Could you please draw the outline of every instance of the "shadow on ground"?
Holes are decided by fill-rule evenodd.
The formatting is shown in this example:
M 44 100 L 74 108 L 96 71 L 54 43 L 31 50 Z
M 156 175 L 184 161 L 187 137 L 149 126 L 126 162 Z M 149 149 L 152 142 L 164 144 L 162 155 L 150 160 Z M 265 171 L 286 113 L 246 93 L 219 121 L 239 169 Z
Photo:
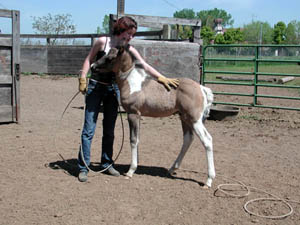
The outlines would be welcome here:
M 200 186 L 204 186 L 204 183 L 198 181 L 194 179 L 182 177 L 179 177 L 175 175 L 171 175 L 168 173 L 168 169 L 162 167 L 148 166 L 139 165 L 137 170 L 136 170 L 135 174 L 140 175 L 145 175 L 159 177 L 163 178 L 180 180 L 194 182 L 200 185 Z M 65 159 L 46 164 L 46 166 L 54 170 L 63 170 L 70 175 L 73 176 L 77 177 L 79 172 L 77 165 L 77 159 L 69 159 L 65 160 Z M 129 165 L 120 164 L 116 164 L 115 167 L 120 173 L 124 175 L 128 170 L 129 169 Z M 100 171 L 103 169 L 100 164 L 101 163 L 94 163 L 92 162 L 90 166 L 91 169 L 96 172 Z M 187 172 L 195 173 L 195 171 L 184 171 Z

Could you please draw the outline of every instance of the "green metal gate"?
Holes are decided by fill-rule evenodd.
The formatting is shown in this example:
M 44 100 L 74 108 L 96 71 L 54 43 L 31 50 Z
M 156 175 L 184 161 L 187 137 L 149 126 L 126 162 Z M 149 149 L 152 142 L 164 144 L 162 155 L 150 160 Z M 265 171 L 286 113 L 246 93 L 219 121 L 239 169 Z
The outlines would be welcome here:
M 216 98 L 214 104 L 245 106 L 268 108 L 292 110 L 296 110 L 300 111 L 300 45 L 211 45 L 203 47 L 202 62 L 202 70 L 201 85 L 212 86 Z M 286 88 L 288 96 L 276 95 L 276 89 Z M 263 99 L 273 99 L 273 105 L 265 104 Z M 244 88 L 239 87 L 239 90 L 248 90 L 248 92 L 236 92 L 237 85 Z M 251 98 L 247 102 L 241 100 L 242 97 Z M 219 96 L 224 96 L 219 102 Z

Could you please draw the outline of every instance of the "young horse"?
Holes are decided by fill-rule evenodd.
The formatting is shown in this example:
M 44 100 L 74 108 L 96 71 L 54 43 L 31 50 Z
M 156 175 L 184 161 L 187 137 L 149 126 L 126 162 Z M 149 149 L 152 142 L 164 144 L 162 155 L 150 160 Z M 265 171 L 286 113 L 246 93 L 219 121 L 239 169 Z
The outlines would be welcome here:
M 185 155 L 193 140 L 194 133 L 199 137 L 206 150 L 206 155 L 208 166 L 208 178 L 204 187 L 210 187 L 215 176 L 215 172 L 213 156 L 213 149 L 212 138 L 204 126 L 203 123 L 208 115 L 213 99 L 212 91 L 208 88 L 200 85 L 191 79 L 185 78 L 179 78 L 179 84 L 177 88 L 170 91 L 153 79 L 142 69 L 135 66 L 134 60 L 128 49 L 121 47 L 117 49 L 112 48 L 108 55 L 93 64 L 91 69 L 102 71 L 106 68 L 112 69 L 116 74 L 116 79 L 120 92 L 121 102 L 123 107 L 128 114 L 128 118 L 130 129 L 130 140 L 132 155 L 132 159 L 129 171 L 125 175 L 129 177 L 132 177 L 137 168 L 137 155 L 139 139 L 140 120 L 141 116 L 158 117 L 166 117 L 175 113 L 179 113 L 182 125 L 183 133 L 183 144 L 180 153 L 169 171 L 170 174 L 174 174 L 175 170 L 178 169 Z

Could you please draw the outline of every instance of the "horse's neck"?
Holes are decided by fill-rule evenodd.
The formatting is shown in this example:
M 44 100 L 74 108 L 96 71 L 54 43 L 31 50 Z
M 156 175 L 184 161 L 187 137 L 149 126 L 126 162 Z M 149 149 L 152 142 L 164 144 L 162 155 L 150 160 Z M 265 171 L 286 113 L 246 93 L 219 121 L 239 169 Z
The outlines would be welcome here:
M 130 74 L 135 68 L 135 65 L 133 64 L 125 68 L 122 68 L 119 73 L 119 76 L 121 80 L 123 80 L 127 79 L 127 78 Z
M 129 71 L 126 72 L 128 73 L 121 73 L 117 78 L 117 80 L 121 94 L 130 95 L 135 92 L 141 91 L 142 87 L 142 85 L 148 75 L 147 74 L 144 69 L 138 69 L 134 67 Z

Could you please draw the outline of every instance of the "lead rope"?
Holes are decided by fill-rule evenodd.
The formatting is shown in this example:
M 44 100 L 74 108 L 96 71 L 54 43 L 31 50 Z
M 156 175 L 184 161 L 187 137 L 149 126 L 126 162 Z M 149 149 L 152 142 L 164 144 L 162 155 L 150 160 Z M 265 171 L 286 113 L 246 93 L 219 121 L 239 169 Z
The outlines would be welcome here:
M 243 198 L 248 197 L 251 193 L 251 189 L 257 192 L 260 192 L 268 195 L 272 197 L 268 198 L 255 198 L 247 201 L 243 206 L 245 212 L 251 215 L 262 218 L 271 219 L 283 219 L 293 214 L 294 210 L 290 203 L 300 204 L 300 202 L 298 201 L 287 199 L 280 198 L 280 197 L 263 190 L 252 186 L 247 185 L 240 181 L 219 174 L 217 177 L 221 177 L 225 180 L 229 180 L 235 182 L 233 183 L 219 184 L 217 187 L 214 191 L 214 196 L 217 197 L 221 197 L 216 195 L 217 192 L 222 192 L 224 195 L 229 196 L 235 198 Z M 262 215 L 254 212 L 248 209 L 248 205 L 255 202 L 259 202 L 257 201 L 276 201 L 281 202 L 285 205 L 286 205 L 289 210 L 287 213 L 279 215 Z M 237 186 L 239 187 L 247 193 L 243 194 L 233 194 L 232 191 L 240 191 L 242 190 L 230 189 L 228 188 L 233 186 Z M 205 174 L 206 176 L 206 173 L 201 172 L 192 170 L 184 169 L 177 169 L 184 172 L 189 172 Z M 224 188 L 227 187 L 226 189 Z
M 226 177 L 222 175 L 219 175 L 219 176 L 232 181 L 236 182 L 237 183 L 226 184 L 222 184 L 218 185 L 216 190 L 215 190 L 214 194 L 216 197 L 216 193 L 219 191 L 228 196 L 234 197 L 241 198 L 249 196 L 251 192 L 250 189 L 254 190 L 258 192 L 264 193 L 272 197 L 267 198 L 258 198 L 252 199 L 246 202 L 243 207 L 244 209 L 248 214 L 263 218 L 272 219 L 281 219 L 285 218 L 289 216 L 294 212 L 293 207 L 288 203 L 290 202 L 300 204 L 300 202 L 292 200 L 286 199 L 281 198 L 275 195 L 258 188 L 250 186 L 245 185 L 243 182 Z M 277 201 L 281 202 L 289 208 L 289 212 L 288 213 L 274 216 L 270 215 L 270 216 L 266 215 L 262 215 L 254 212 L 248 209 L 248 205 L 254 202 L 258 202 L 259 201 Z M 228 187 L 231 186 L 239 186 L 243 189 L 247 191 L 247 193 L 242 195 L 233 194 L 228 191 L 232 191 L 234 190 L 226 189 L 222 188 L 226 186 Z
M 80 156 L 86 168 L 90 171 L 97 173 L 102 173 L 109 169 L 117 160 L 119 157 L 122 151 L 124 143 L 124 126 L 123 122 L 121 109 L 119 99 L 117 99 L 118 101 L 118 110 L 120 115 L 122 130 L 122 140 L 121 144 L 120 149 L 116 157 L 109 166 L 99 171 L 96 171 L 90 168 L 87 164 L 83 156 L 82 143 L 82 139 L 80 138 L 81 139 L 80 150 Z M 60 120 L 59 119 L 57 130 L 60 130 L 61 123 L 65 113 L 74 99 L 75 99 L 80 92 L 81 91 L 77 91 L 74 96 L 70 99 L 63 112 L 61 115 Z M 57 151 L 58 154 L 63 161 L 67 164 L 74 168 L 74 167 L 77 168 L 77 166 L 68 162 L 63 156 L 62 154 Z M 55 149 L 57 150 L 56 140 L 57 132 L 55 132 L 54 141 Z M 84 113 L 85 111 L 85 105 L 84 107 Z

